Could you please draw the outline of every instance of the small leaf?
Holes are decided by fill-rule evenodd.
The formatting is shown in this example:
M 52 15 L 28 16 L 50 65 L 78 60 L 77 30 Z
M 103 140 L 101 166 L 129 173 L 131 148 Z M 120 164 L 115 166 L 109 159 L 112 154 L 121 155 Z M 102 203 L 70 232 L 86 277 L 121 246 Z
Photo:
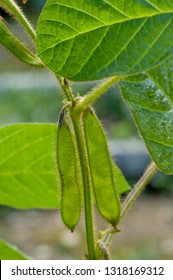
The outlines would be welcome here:
M 4 240 L 0 240 L 0 259 L 3 260 L 27 260 L 28 258 L 14 246 L 8 243 L 3 241 Z
M 58 208 L 60 204 L 60 190 L 58 185 L 57 187 L 56 168 L 56 162 L 53 156 L 55 150 L 56 134 L 57 126 L 53 124 L 15 124 L 0 128 L 0 204 L 18 208 Z
M 91 177 L 92 182 L 97 206 L 102 216 L 106 218 L 111 224 L 115 225 L 119 219 L 120 211 L 120 203 L 118 193 L 118 188 L 114 176 L 112 160 L 110 156 L 105 136 L 104 132 L 99 121 L 94 113 L 87 109 L 83 114 L 83 122 L 87 147 L 88 155 Z
M 122 75 L 136 73 L 147 70 L 155 66 L 173 52 L 173 0 L 166 1 L 146 0 L 131 0 L 127 1 L 99 0 L 95 1 L 87 0 L 48 0 L 39 18 L 37 29 L 37 51 L 38 55 L 49 68 L 57 74 L 74 81 L 93 80 L 100 79 L 116 75 Z
M 170 58 L 152 70 L 147 73 L 148 77 L 143 76 L 143 80 L 141 80 L 141 75 L 139 81 L 136 76 L 136 81 L 133 79 L 130 83 L 130 80 L 121 82 L 121 86 L 123 95 L 128 105 L 131 110 L 137 124 L 151 156 L 161 171 L 169 174 L 173 174 L 173 94 L 172 96 L 173 88 L 173 57 Z
M 79 219 L 81 210 L 80 185 L 83 182 L 79 180 L 80 172 L 78 165 L 79 160 L 77 156 L 77 150 L 76 146 L 77 146 L 73 130 L 72 129 L 72 124 L 70 123 L 70 119 L 66 116 L 64 116 L 62 122 L 58 128 L 57 141 L 57 168 L 58 166 L 61 188 L 61 213 L 62 219 L 64 223 L 68 227 L 73 231 Z

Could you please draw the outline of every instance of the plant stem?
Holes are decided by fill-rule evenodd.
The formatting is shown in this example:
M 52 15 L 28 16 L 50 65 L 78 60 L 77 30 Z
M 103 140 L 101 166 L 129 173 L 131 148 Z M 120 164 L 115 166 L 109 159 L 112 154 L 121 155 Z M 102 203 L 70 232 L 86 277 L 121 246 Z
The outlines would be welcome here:
M 67 101 L 74 102 L 74 99 L 72 89 L 70 86 L 70 82 L 67 80 L 57 75 L 56 76 L 59 82 L 65 96 L 67 100 Z
M 17 4 L 12 0 L 1 0 L 0 6 L 2 6 L 7 12 L 11 14 L 22 24 L 26 31 L 30 34 L 31 38 L 35 41 L 36 37 L 35 31 L 34 30 L 29 22 Z
M 84 191 L 84 202 L 85 216 L 86 234 L 88 253 L 88 258 L 91 260 L 96 260 L 95 246 L 94 237 L 93 215 L 92 207 L 91 190 L 91 181 L 90 174 L 89 165 L 86 146 L 85 138 L 83 130 L 81 115 L 72 113 L 71 116 L 73 124 L 77 142 L 81 167 L 83 181 Z
M 86 237 L 87 241 L 88 257 L 91 260 L 96 260 L 95 244 L 94 239 L 94 235 L 93 214 L 92 204 L 91 193 L 91 180 L 90 176 L 89 163 L 87 154 L 87 150 L 86 146 L 85 137 L 82 124 L 82 117 L 80 113 L 74 113 L 74 108 L 72 109 L 70 113 L 73 125 L 77 143 L 79 155 L 81 169 L 84 189 L 83 188 L 84 196 L 84 203 L 85 215 Z M 72 105 L 75 105 L 75 101 L 69 81 L 59 76 L 56 76 L 62 88 L 62 89 L 67 101 L 72 102 Z
M 45 67 L 41 60 L 30 51 L 26 46 L 22 44 L 18 38 L 10 31 L 1 18 L 0 19 L 0 43 L 3 45 L 9 50 L 22 61 L 32 66 L 38 67 L 42 68 Z
M 75 109 L 77 112 L 81 112 L 83 111 L 97 99 L 107 90 L 113 85 L 117 82 L 124 78 L 126 76 L 116 76 L 109 78 L 105 80 L 104 80 L 94 88 L 90 91 L 89 91 L 87 95 L 86 95 L 82 98 L 81 99 L 77 105 Z
M 126 198 L 123 204 L 122 203 L 122 208 L 120 220 L 120 222 L 128 210 L 137 198 L 147 185 L 151 179 L 155 174 L 158 170 L 158 169 L 154 162 L 151 162 L 142 176 L 136 184 L 129 194 Z

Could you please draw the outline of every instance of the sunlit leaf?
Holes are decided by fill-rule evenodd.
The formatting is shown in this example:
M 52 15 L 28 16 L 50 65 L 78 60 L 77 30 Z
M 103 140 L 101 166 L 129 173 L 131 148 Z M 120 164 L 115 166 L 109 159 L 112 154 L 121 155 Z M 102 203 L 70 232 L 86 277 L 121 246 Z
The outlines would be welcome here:
M 125 0 L 121 1 L 115 0 L 98 0 L 94 1 L 88 0 L 48 0 L 42 12 L 38 22 L 37 31 L 37 52 L 39 56 L 47 66 L 57 74 L 72 80 L 88 80 L 99 79 L 110 76 L 133 73 L 138 73 L 154 66 L 170 54 L 173 50 L 173 0 L 166 1 L 146 0 Z

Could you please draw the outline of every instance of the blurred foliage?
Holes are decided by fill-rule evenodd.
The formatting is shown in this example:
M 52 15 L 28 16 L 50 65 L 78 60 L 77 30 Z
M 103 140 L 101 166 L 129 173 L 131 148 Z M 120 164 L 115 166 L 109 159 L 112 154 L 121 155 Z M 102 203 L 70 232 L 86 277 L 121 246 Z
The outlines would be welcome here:
M 5 92 L 0 92 L 0 125 L 4 125 L 8 123 L 23 122 L 56 122 L 58 118 L 58 111 L 60 110 L 61 106 L 62 99 L 60 95 L 55 90 L 51 90 L 48 92 L 40 89 L 40 91 L 19 90 L 17 91 L 14 89 L 13 91 Z

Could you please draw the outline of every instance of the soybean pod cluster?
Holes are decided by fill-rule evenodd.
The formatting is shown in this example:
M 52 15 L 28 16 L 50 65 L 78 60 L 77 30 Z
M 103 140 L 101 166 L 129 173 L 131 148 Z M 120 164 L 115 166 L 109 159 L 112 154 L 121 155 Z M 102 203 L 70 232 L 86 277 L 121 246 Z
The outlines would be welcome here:
M 71 106 L 61 111 L 57 130 L 57 167 L 59 175 L 59 180 L 61 187 L 61 216 L 64 224 L 73 232 L 80 218 L 81 208 L 85 203 L 85 195 L 86 187 L 90 189 L 90 197 L 86 197 L 94 202 L 95 202 L 100 213 L 105 219 L 115 227 L 119 220 L 120 214 L 120 202 L 119 195 L 121 192 L 117 179 L 121 172 L 117 166 L 113 162 L 109 151 L 105 134 L 101 124 L 97 117 L 93 108 L 89 107 L 81 113 L 75 112 L 75 109 Z

